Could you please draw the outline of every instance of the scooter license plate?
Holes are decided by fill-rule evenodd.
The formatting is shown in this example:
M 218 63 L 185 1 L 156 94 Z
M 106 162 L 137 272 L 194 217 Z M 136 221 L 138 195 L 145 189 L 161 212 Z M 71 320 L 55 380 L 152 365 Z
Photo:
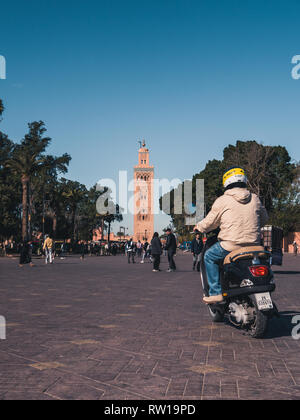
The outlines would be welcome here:
M 265 293 L 255 294 L 255 296 L 258 308 L 260 310 L 272 309 L 273 308 L 273 304 L 270 293 L 268 292 Z

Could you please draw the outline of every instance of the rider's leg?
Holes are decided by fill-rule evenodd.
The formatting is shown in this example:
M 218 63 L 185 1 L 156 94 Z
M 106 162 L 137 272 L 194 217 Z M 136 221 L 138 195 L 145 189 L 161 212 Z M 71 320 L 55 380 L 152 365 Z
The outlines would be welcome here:
M 205 254 L 204 258 L 207 276 L 210 292 L 210 296 L 216 296 L 222 294 L 220 279 L 219 267 L 218 263 L 224 259 L 229 252 L 222 248 L 218 241 L 217 243 L 210 248 L 208 250 Z

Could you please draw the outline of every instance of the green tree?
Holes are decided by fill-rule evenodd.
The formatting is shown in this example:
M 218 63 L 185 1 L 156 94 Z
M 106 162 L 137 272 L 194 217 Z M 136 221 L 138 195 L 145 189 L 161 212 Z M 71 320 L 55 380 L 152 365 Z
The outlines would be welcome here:
M 211 207 L 214 202 L 216 198 L 222 195 L 224 191 L 222 182 L 222 178 L 224 173 L 226 169 L 226 165 L 224 161 L 214 160 L 210 160 L 206 165 L 204 169 L 193 177 L 193 183 L 198 179 L 203 179 L 204 181 L 205 210 L 206 215 L 210 211 Z M 196 200 L 195 193 L 195 189 L 193 189 L 193 203 L 195 204 Z
M 112 215 L 112 213 L 108 213 L 105 215 L 104 216 L 104 222 L 107 223 L 108 227 L 107 231 L 108 233 L 108 243 L 110 242 L 111 226 L 112 223 L 116 222 L 120 222 L 124 219 L 123 218 L 120 208 L 118 204 L 116 204 L 115 207 L 115 211 Z
M 95 185 L 87 192 L 85 199 L 80 206 L 80 213 L 78 230 L 79 238 L 83 240 L 91 240 L 93 237 L 94 231 L 100 227 L 105 226 L 104 220 L 104 216 L 98 215 L 96 208 L 96 204 L 98 199 L 105 191 L 98 191 Z
M 275 201 L 283 197 L 288 187 L 292 184 L 295 174 L 295 165 L 291 163 L 291 158 L 285 147 L 281 146 L 265 146 L 254 141 L 237 141 L 235 146 L 230 145 L 224 149 L 223 157 L 223 162 L 227 167 L 234 166 L 239 166 L 245 169 L 247 176 L 250 190 L 258 195 L 266 207 L 268 211 L 272 210 Z
M 15 145 L 11 158 L 6 162 L 6 166 L 11 169 L 11 171 L 19 177 L 22 187 L 22 235 L 23 241 L 31 236 L 30 227 L 30 217 L 31 219 L 30 207 L 31 183 L 34 178 L 38 177 L 45 168 L 49 164 L 49 160 L 56 161 L 55 169 L 61 172 L 66 172 L 68 164 L 70 159 L 69 155 L 64 155 L 60 158 L 49 159 L 49 156 L 44 155 L 45 150 L 49 145 L 52 139 L 44 136 L 46 129 L 43 121 L 28 123 L 29 131 L 20 144 Z
M 8 138 L 8 136 L 0 131 L 0 195 L 1 199 L 0 212 L 0 239 L 6 239 L 12 236 L 17 236 L 20 226 L 20 213 L 19 196 L 20 192 L 15 178 L 11 171 L 5 168 L 6 161 L 11 158 L 12 152 L 15 144 Z M 0 98 L 0 120 L 1 122 L 1 117 L 4 111 L 4 106 L 2 101 Z
M 4 106 L 2 101 L 0 98 L 0 117 L 1 117 L 4 111 Z
M 205 213 L 208 213 L 213 203 L 217 197 L 223 194 L 222 179 L 225 166 L 223 162 L 218 160 L 210 160 L 202 171 L 192 177 L 192 204 L 196 206 L 196 179 L 204 179 L 205 209 Z M 177 189 L 170 192 L 170 212 L 166 212 L 171 216 L 173 225 L 178 235 L 180 241 L 192 239 L 190 234 L 192 227 L 186 225 L 186 217 L 189 217 L 184 208 L 184 184 L 180 184 Z M 182 207 L 181 214 L 176 214 L 174 210 L 175 206 L 175 202 L 174 198 L 176 195 L 179 188 L 182 192 Z M 162 206 L 163 202 L 163 197 L 160 198 L 160 206 L 163 211 L 164 210 Z
M 196 201 L 195 192 L 195 183 L 196 179 L 204 179 L 205 199 L 205 209 L 207 214 L 216 198 L 223 194 L 222 178 L 225 171 L 233 166 L 240 166 L 244 168 L 248 179 L 249 189 L 258 195 L 271 215 L 278 204 L 285 202 L 285 197 L 295 178 L 295 170 L 296 166 L 291 162 L 291 158 L 284 146 L 265 146 L 254 141 L 237 141 L 235 145 L 228 145 L 223 152 L 223 160 L 212 160 L 207 163 L 204 169 L 193 177 L 193 205 Z M 174 190 L 170 194 L 171 200 L 171 208 L 170 215 L 178 233 L 183 237 L 187 237 L 191 227 L 185 225 L 185 212 L 183 207 L 180 215 L 174 214 Z
M 284 193 L 274 202 L 273 208 L 270 219 L 270 223 L 283 228 L 284 232 L 284 235 L 286 235 L 290 232 L 300 231 L 300 164 L 298 164 L 295 169 L 295 177 L 293 183 L 285 189 Z
M 68 214 L 71 221 L 71 229 L 70 236 L 74 242 L 78 241 L 78 227 L 81 215 L 81 209 L 82 205 L 86 202 L 88 192 L 85 186 L 77 181 L 73 181 L 63 178 L 61 179 L 62 187 L 62 196 L 64 200 L 66 212 Z
M 6 239 L 12 236 L 17 237 L 20 229 L 20 216 L 21 212 L 20 201 L 21 192 L 17 178 L 13 175 L 9 169 L 5 168 L 5 164 L 11 156 L 14 147 L 14 143 L 4 134 L 0 131 L 0 195 L 1 199 L 0 212 L 0 239 Z
M 119 205 L 114 202 L 111 196 L 112 191 L 107 187 L 98 185 L 98 191 L 101 191 L 101 195 L 105 196 L 100 200 L 101 202 L 100 208 L 97 204 L 97 210 L 98 214 L 102 217 L 102 236 L 104 229 L 105 225 L 107 226 L 108 238 L 108 242 L 110 242 L 111 224 L 115 222 L 120 222 L 123 220 L 122 209 Z
M 55 239 L 57 229 L 58 217 L 62 210 L 62 184 L 58 179 L 58 175 L 67 171 L 67 167 L 71 159 L 70 155 L 64 154 L 63 156 L 57 157 L 50 155 L 45 155 L 44 162 L 37 176 L 33 177 L 31 184 L 32 200 L 31 208 L 35 216 L 33 222 L 35 222 L 36 229 L 45 233 L 44 225 L 45 225 L 46 218 L 50 218 L 52 222 L 52 226 L 47 228 L 47 232 L 51 234 Z

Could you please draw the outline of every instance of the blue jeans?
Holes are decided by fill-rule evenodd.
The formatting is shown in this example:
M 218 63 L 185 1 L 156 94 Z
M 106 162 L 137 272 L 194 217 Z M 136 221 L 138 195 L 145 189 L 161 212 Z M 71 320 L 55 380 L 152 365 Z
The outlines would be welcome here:
M 174 258 L 174 256 L 176 252 L 173 250 L 168 250 L 168 255 L 169 269 L 174 270 L 176 270 L 176 266 L 173 256 Z
M 214 296 L 222 294 L 220 279 L 219 265 L 217 264 L 221 261 L 230 253 L 223 248 L 222 248 L 219 241 L 210 248 L 208 250 L 205 254 L 204 259 L 206 270 L 208 282 L 209 286 L 210 296 Z

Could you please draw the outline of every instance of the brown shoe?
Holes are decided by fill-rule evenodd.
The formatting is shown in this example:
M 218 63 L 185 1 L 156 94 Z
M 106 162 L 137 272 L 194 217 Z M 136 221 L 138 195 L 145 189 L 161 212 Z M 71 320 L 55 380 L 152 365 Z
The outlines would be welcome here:
M 210 304 L 219 303 L 223 301 L 223 296 L 221 295 L 215 295 L 217 296 L 204 297 L 203 300 L 206 304 Z

